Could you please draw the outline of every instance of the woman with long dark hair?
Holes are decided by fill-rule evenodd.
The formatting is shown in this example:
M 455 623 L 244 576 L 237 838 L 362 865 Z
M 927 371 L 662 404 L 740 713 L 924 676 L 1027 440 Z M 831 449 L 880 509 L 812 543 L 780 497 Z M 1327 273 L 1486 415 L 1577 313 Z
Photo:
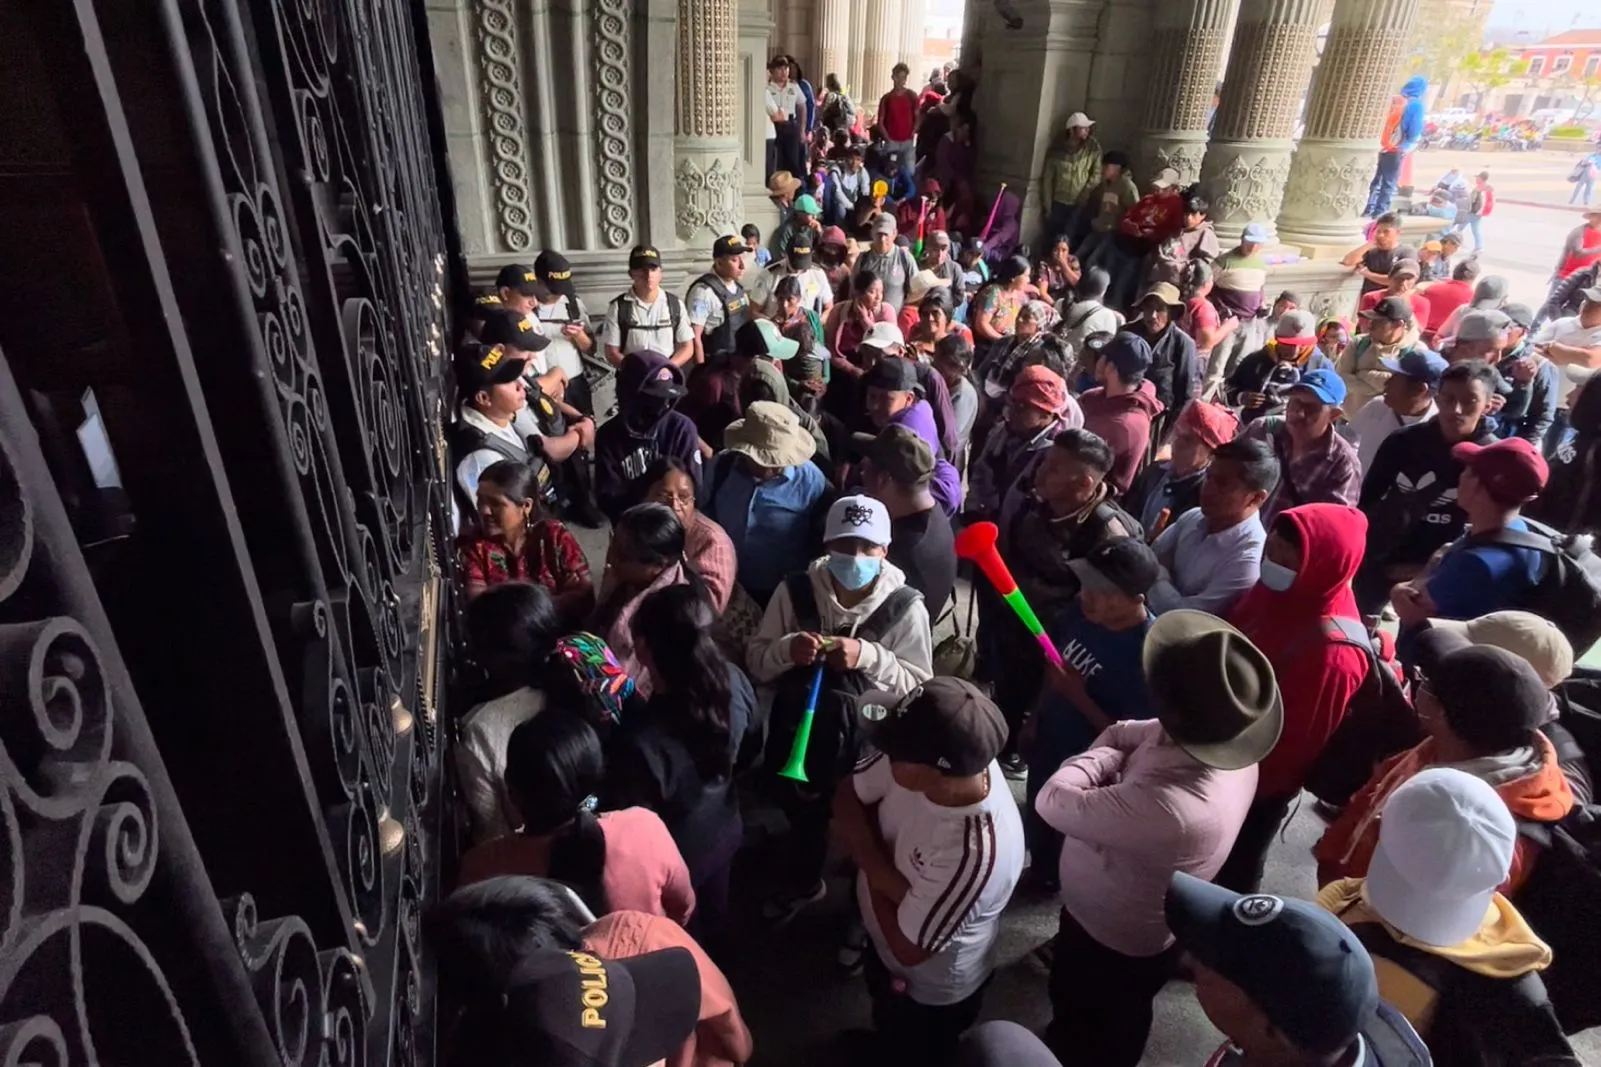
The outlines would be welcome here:
M 705 582 L 686 557 L 686 529 L 672 508 L 660 503 L 640 503 L 624 511 L 615 522 L 597 609 L 587 629 L 603 637 L 628 675 L 635 679 L 640 695 L 650 697 L 650 679 L 641 672 L 630 623 L 641 601 L 650 593 L 672 585 L 689 584 L 705 593 Z
M 652 681 L 652 696 L 643 714 L 626 726 L 613 744 L 606 794 L 608 806 L 631 804 L 647 807 L 660 813 L 684 854 L 701 908 L 693 929 L 702 940 L 718 931 L 726 914 L 730 865 L 742 839 L 742 822 L 732 780 L 755 704 L 754 690 L 743 672 L 729 662 L 712 636 L 717 617 L 701 591 L 685 584 L 659 589 L 643 599 L 631 622 L 637 655 Z
M 695 898 L 686 864 L 660 816 L 645 807 L 629 807 L 597 815 L 605 768 L 600 737 L 582 716 L 562 709 L 552 709 L 517 726 L 508 742 L 505 784 L 523 820 L 516 832 L 476 846 L 462 858 L 461 884 L 504 875 L 547 877 L 569 885 L 596 916 L 623 909 L 661 915 L 685 925 L 695 907 Z
M 543 514 L 539 504 L 540 488 L 535 470 L 528 465 L 505 459 L 482 471 L 476 492 L 478 514 L 476 529 L 460 538 L 457 551 L 469 600 L 491 586 L 510 581 L 530 581 L 549 589 L 562 616 L 572 622 L 584 617 L 594 606 L 594 590 L 587 561 L 574 536 L 560 521 Z
M 515 727 L 546 709 L 547 665 L 565 626 L 546 588 L 527 582 L 511 582 L 491 587 L 469 604 L 464 622 L 469 660 L 481 675 L 474 687 L 476 702 L 461 720 L 455 754 L 461 790 L 471 818 L 473 840 L 484 841 L 509 833 L 521 821 L 503 783 L 508 740 Z

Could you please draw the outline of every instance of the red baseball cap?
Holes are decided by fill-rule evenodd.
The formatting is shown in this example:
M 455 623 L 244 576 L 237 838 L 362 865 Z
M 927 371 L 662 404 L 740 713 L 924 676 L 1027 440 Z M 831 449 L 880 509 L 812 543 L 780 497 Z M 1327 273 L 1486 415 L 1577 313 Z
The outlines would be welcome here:
M 1538 496 L 1548 482 L 1549 470 L 1546 460 L 1532 443 L 1521 438 L 1508 438 L 1487 446 L 1466 442 L 1459 443 L 1452 448 L 1452 456 L 1464 464 L 1496 499 L 1509 504 L 1524 503 Z
M 1192 432 L 1207 447 L 1214 450 L 1235 437 L 1239 428 L 1239 419 L 1226 408 L 1204 401 L 1196 400 L 1188 403 L 1181 412 L 1175 428 Z
M 1031 365 L 1023 370 L 1014 381 L 1009 391 L 1009 399 L 1016 404 L 1034 407 L 1052 414 L 1059 414 L 1067 407 L 1068 397 L 1065 383 L 1061 377 L 1048 367 L 1041 365 Z

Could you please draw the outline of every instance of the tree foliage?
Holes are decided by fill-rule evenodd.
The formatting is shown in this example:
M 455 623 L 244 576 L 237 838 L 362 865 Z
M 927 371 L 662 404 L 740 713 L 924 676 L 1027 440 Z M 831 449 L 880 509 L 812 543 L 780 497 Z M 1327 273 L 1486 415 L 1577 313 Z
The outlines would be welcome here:
M 1458 72 L 1481 106 L 1490 92 L 1527 73 L 1529 66 L 1529 61 L 1517 57 L 1507 49 L 1501 47 L 1473 52 L 1462 59 Z
M 1403 62 L 1403 76 L 1424 75 L 1435 90 L 1441 88 L 1459 71 L 1467 58 L 1479 52 L 1482 40 L 1482 20 L 1461 13 L 1442 0 L 1423 0 L 1419 7 L 1414 26 L 1412 44 Z

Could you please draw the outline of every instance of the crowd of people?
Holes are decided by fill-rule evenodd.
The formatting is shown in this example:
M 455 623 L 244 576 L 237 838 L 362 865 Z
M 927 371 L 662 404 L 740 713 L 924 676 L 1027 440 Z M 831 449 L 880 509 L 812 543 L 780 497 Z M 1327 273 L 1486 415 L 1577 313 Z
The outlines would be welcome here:
M 1140 192 L 1126 155 L 1100 147 L 1088 115 L 1070 116 L 1044 176 L 1047 240 L 1037 263 L 1017 244 L 1017 202 L 1003 191 L 973 241 L 950 231 L 978 219 L 969 175 L 949 169 L 972 118 L 960 70 L 914 93 L 899 66 L 865 150 L 852 138 L 862 114 L 830 74 L 820 94 L 784 56 L 770 67 L 770 189 L 783 219 L 768 245 L 752 227 L 719 238 L 683 298 L 662 288 L 661 254 L 644 244 L 629 255 L 630 286 L 593 323 L 558 252 L 506 268 L 470 311 L 456 361 L 462 401 L 452 433 L 471 708 L 456 724 L 456 776 L 469 818 L 456 891 L 427 917 L 446 1002 L 462 1009 L 451 1045 L 482 1063 L 741 1064 L 755 1041 L 724 972 L 750 806 L 782 812 L 785 844 L 751 909 L 776 928 L 822 901 L 842 864 L 855 880 L 838 960 L 862 975 L 874 1028 L 841 1057 L 860 1062 L 1137 1065 L 1163 985 L 1185 979 L 1229 1044 L 1196 1064 L 1578 1064 L 1565 1036 L 1601 1022 L 1601 924 L 1596 921 L 1598 678 L 1574 665 L 1601 633 L 1601 568 L 1585 536 L 1601 524 L 1596 458 L 1601 445 L 1601 212 L 1590 212 L 1544 308 L 1509 303 L 1507 285 L 1442 240 L 1411 250 L 1391 214 L 1346 259 L 1364 294 L 1349 316 L 1315 316 L 1295 292 L 1268 293 L 1265 222 L 1226 247 L 1212 230 L 1205 193 L 1161 171 Z M 1052 1019 L 1042 1034 L 979 1019 L 1008 902 L 1028 891 L 1056 896 L 1061 929 L 1044 947 Z M 1329 824 L 1314 852 L 1321 890 L 1315 903 L 1261 892 L 1267 854 L 1305 792 Z M 1017 587 L 1001 589 L 958 561 L 958 541 L 987 531 Z M 611 528 L 603 573 L 593 575 L 567 522 Z M 588 367 L 614 368 L 618 409 L 597 428 Z

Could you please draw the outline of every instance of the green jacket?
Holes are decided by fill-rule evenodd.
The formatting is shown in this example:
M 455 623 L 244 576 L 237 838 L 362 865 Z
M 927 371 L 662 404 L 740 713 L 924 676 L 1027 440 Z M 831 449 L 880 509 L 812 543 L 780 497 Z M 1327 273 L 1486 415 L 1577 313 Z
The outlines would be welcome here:
M 1087 188 L 1081 198 L 1080 206 L 1093 212 L 1092 229 L 1099 233 L 1108 233 L 1116 229 L 1123 216 L 1140 198 L 1138 190 L 1131 176 L 1125 173 L 1110 184 L 1100 180 Z
M 1059 146 L 1048 156 L 1042 177 L 1042 192 L 1041 203 L 1047 207 L 1054 202 L 1076 205 L 1085 190 L 1098 181 L 1101 168 L 1102 149 L 1097 139 L 1092 135 L 1082 143 L 1076 151 L 1069 152 L 1065 144 Z

